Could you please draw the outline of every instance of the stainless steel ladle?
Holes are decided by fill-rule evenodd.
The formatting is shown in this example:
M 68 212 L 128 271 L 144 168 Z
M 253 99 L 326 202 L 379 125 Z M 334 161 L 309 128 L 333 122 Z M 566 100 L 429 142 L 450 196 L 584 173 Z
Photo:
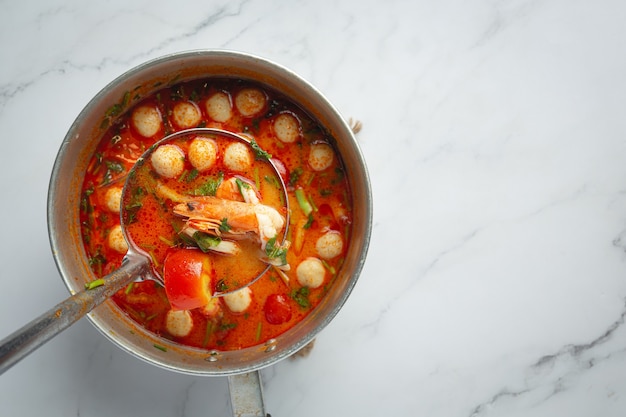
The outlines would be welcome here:
M 124 221 L 121 221 L 123 233 L 129 247 L 120 268 L 100 279 L 93 281 L 93 285 L 87 285 L 85 289 L 73 295 L 14 332 L 0 341 L 0 375 L 29 354 L 63 331 L 128 284 L 138 279 L 150 279 L 162 283 L 162 279 L 153 270 L 150 257 L 134 245 L 133 241 L 127 235 L 124 225 Z M 148 160 L 154 150 L 161 145 L 181 138 L 187 135 L 191 137 L 204 134 L 238 140 L 250 146 L 250 141 L 244 137 L 221 129 L 205 128 L 196 128 L 178 132 L 168 136 L 159 141 L 146 152 L 142 156 L 129 172 L 128 179 L 132 176 L 140 161 Z M 240 279 L 242 285 L 231 288 L 226 292 L 214 295 L 221 296 L 237 291 L 254 283 L 270 268 L 269 264 L 261 273 L 249 280 Z M 281 186 L 287 210 L 287 217 L 289 212 L 287 192 L 281 176 L 271 159 L 269 161 L 276 174 Z M 283 243 L 286 236 L 289 219 L 287 218 L 283 235 Z M 125 215 L 125 208 L 122 204 L 120 216 L 122 220 Z M 123 194 L 128 193 L 129 189 L 127 179 Z

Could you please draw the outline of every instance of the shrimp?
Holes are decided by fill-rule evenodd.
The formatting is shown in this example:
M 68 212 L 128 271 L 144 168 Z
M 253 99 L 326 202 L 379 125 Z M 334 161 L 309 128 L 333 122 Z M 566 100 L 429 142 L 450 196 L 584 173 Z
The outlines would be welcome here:
M 286 227 L 286 219 L 277 209 L 259 202 L 257 192 L 251 183 L 248 187 L 235 184 L 236 178 L 231 181 L 225 181 L 218 191 L 219 196 L 185 196 L 160 183 L 156 186 L 156 193 L 163 198 L 167 198 L 177 204 L 171 209 L 174 214 L 185 219 L 185 226 L 180 232 L 193 238 L 196 232 L 202 232 L 220 238 L 218 243 L 211 246 L 211 250 L 226 254 L 235 255 L 239 253 L 240 249 L 235 241 L 245 239 L 257 239 L 260 243 L 261 249 L 265 256 L 260 256 L 260 260 L 286 271 L 291 269 L 284 256 L 290 245 L 290 241 L 286 241 L 281 244 L 277 242 L 279 233 Z M 246 201 L 240 201 L 234 200 L 235 196 Z M 235 193 L 235 188 L 239 188 L 239 194 Z
M 249 203 L 208 196 L 209 197 L 196 197 L 173 207 L 173 213 L 187 219 L 187 227 L 222 237 L 235 239 L 242 238 L 247 238 L 251 235 L 257 236 L 261 242 L 262 249 L 265 249 L 267 242 L 278 235 L 285 225 L 285 218 L 274 208 L 266 205 Z

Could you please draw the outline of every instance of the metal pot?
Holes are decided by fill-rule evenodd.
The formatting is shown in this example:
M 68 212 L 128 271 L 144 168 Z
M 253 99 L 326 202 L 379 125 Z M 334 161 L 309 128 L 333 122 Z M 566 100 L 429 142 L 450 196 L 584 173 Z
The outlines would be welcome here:
M 346 122 L 322 94 L 295 73 L 265 59 L 237 52 L 205 50 L 172 54 L 143 64 L 123 74 L 101 90 L 85 107 L 71 126 L 62 144 L 53 167 L 48 196 L 48 219 L 49 235 L 55 261 L 65 284 L 72 294 L 81 290 L 85 282 L 95 279 L 88 264 L 80 237 L 79 204 L 83 179 L 89 159 L 100 139 L 102 118 L 105 112 L 115 104 L 120 103 L 127 91 L 146 97 L 172 80 L 183 81 L 210 76 L 223 76 L 251 80 L 262 83 L 288 96 L 323 124 L 337 141 L 336 145 L 345 165 L 354 201 L 354 211 L 351 241 L 345 260 L 333 289 L 316 309 L 303 321 L 287 332 L 265 344 L 236 351 L 208 351 L 174 344 L 147 331 L 129 318 L 110 300 L 87 315 L 89 319 L 103 335 L 127 352 L 150 363 L 169 370 L 195 375 L 212 376 L 231 376 L 250 373 L 254 381 L 254 372 L 289 356 L 310 342 L 336 315 L 348 297 L 357 280 L 365 260 L 370 238 L 372 215 L 372 198 L 367 170 L 353 133 Z M 154 344 L 167 346 L 167 352 L 155 349 Z

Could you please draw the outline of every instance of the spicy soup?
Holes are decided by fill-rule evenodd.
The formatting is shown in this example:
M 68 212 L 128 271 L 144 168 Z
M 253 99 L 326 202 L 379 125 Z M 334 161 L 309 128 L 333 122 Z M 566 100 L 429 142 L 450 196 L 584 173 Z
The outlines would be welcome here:
M 147 329 L 165 338 L 183 344 L 206 349 L 233 350 L 260 344 L 281 334 L 303 319 L 321 300 L 331 287 L 341 266 L 349 242 L 352 211 L 350 191 L 341 161 L 330 136 L 316 121 L 282 95 L 262 85 L 239 80 L 211 78 L 166 87 L 146 98 L 125 96 L 122 105 L 130 110 L 119 116 L 121 106 L 110 109 L 106 116 L 110 123 L 89 163 L 82 188 L 80 214 L 83 242 L 94 275 L 102 276 L 119 267 L 128 248 L 121 232 L 120 207 L 139 218 L 150 210 L 179 216 L 181 220 L 165 233 L 153 232 L 153 264 L 166 279 L 165 287 L 153 281 L 133 282 L 112 298 L 122 310 Z M 274 163 L 288 191 L 289 213 L 281 213 L 289 222 L 285 244 L 257 230 L 252 239 L 235 239 L 237 245 L 257 245 L 261 258 L 273 265 L 261 278 L 249 287 L 223 297 L 211 296 L 228 290 L 233 278 L 216 272 L 214 261 L 233 254 L 216 254 L 210 249 L 216 234 L 200 235 L 185 229 L 190 217 L 181 214 L 180 197 L 196 205 L 218 201 L 229 206 L 225 216 L 215 219 L 214 229 L 228 230 L 233 206 L 258 209 L 258 205 L 275 205 L 279 211 L 277 177 L 252 166 L 223 165 L 231 158 L 221 150 L 212 155 L 217 171 L 205 172 L 206 155 L 195 159 L 188 150 L 179 157 L 182 164 L 149 167 L 150 177 L 157 183 L 168 183 L 174 194 L 145 189 L 131 201 L 121 201 L 122 187 L 130 169 L 144 151 L 168 134 L 194 127 L 213 127 L 244 134 Z M 183 304 L 173 288 L 192 295 L 193 303 Z M 138 220 L 132 227 L 151 227 Z M 220 239 L 227 243 L 231 241 L 227 232 Z

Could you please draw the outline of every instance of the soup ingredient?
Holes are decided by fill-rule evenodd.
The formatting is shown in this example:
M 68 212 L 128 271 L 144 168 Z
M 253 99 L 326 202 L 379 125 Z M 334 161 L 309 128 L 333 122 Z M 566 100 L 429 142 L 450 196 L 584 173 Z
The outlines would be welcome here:
M 174 336 L 179 337 L 184 337 L 188 335 L 192 331 L 193 327 L 193 320 L 191 315 L 189 311 L 185 310 L 171 310 L 167 312 L 166 319 L 166 328 L 169 333 Z
M 198 197 L 185 203 L 178 204 L 173 207 L 173 212 L 178 215 L 187 219 L 186 227 L 199 231 L 226 238 L 244 238 L 249 233 L 256 235 L 261 242 L 263 250 L 270 238 L 275 238 L 285 225 L 285 219 L 277 210 L 272 207 L 261 204 L 255 204 L 237 201 L 233 201 L 210 196 L 208 197 Z M 222 220 L 226 218 L 227 231 Z
M 265 93 L 259 89 L 255 88 L 245 88 L 238 92 L 235 98 L 235 105 L 240 114 L 245 117 L 252 117 L 257 115 L 265 108 L 267 99 Z
M 120 213 L 120 206 L 122 194 L 122 187 L 113 186 L 106 190 L 105 197 L 105 202 L 106 208 L 110 211 L 114 213 Z
M 184 163 L 185 155 L 181 149 L 178 146 L 170 144 L 160 145 L 151 155 L 151 162 L 154 169 L 158 174 L 166 178 L 173 178 L 178 177 L 184 172 Z
M 324 143 L 317 143 L 312 145 L 309 153 L 308 162 L 312 169 L 316 171 L 323 171 L 330 167 L 333 162 L 334 157 L 334 153 L 332 149 L 328 144 Z
M 163 277 L 167 296 L 171 305 L 174 310 L 188 310 L 206 306 L 209 302 L 212 294 L 210 289 L 212 267 L 210 258 L 200 251 L 192 249 L 178 249 L 170 252 L 165 258 L 163 270 L 164 270 Z
M 162 124 L 162 117 L 157 107 L 150 105 L 141 105 L 132 112 L 131 121 L 133 126 L 140 135 L 146 138 L 150 138 L 156 135 L 161 130 Z
M 299 264 L 296 271 L 298 281 L 302 286 L 310 288 L 318 288 L 323 284 L 326 272 L 326 270 L 321 260 L 314 257 L 308 257 Z
M 214 140 L 198 137 L 193 140 L 189 146 L 188 157 L 190 162 L 194 168 L 201 172 L 211 169 L 215 164 L 217 157 L 217 146 Z
M 246 136 L 259 150 L 247 149 L 246 163 L 239 164 L 237 157 L 224 158 L 229 142 L 204 133 L 187 134 L 185 141 L 172 141 L 182 150 L 158 172 L 149 157 L 135 176 L 135 188 L 121 204 L 127 235 L 152 258 L 155 272 L 168 277 L 167 288 L 154 281 L 136 281 L 112 298 L 128 316 L 146 329 L 171 341 L 200 349 L 235 350 L 262 344 L 281 335 L 306 318 L 322 301 L 334 281 L 344 279 L 340 272 L 351 234 L 352 212 L 349 184 L 332 136 L 315 120 L 287 97 L 260 84 L 229 78 L 205 78 L 169 85 L 147 96 L 127 96 L 115 111 L 103 114 L 102 136 L 85 172 L 79 209 L 81 230 L 85 251 L 95 279 L 119 267 L 127 250 L 119 225 L 117 193 L 130 169 L 142 153 L 167 134 L 177 132 L 195 121 L 193 106 L 200 112 L 198 126 L 217 127 Z M 178 272 L 183 279 L 176 284 L 171 280 L 172 270 L 163 266 L 179 255 L 188 269 Z M 224 292 L 241 287 L 243 277 L 252 277 L 264 272 L 261 278 L 233 298 Z M 167 174 L 171 168 L 181 162 L 184 167 L 180 175 Z M 286 199 L 280 189 L 280 179 L 288 186 Z M 214 199 L 207 214 L 200 206 L 207 204 L 207 199 Z M 278 176 L 267 162 L 268 158 L 277 167 Z M 176 206 L 185 211 L 177 214 L 173 211 Z M 187 109 L 192 117 L 186 122 Z M 284 231 L 289 220 L 289 232 Z M 211 260 L 203 266 L 205 257 Z
M 217 92 L 209 97 L 206 101 L 205 105 L 208 116 L 213 120 L 220 123 L 226 122 L 231 119 L 232 115 L 232 105 L 230 96 L 224 92 Z
M 175 104 L 172 110 L 172 117 L 173 121 L 176 125 L 182 129 L 186 129 L 196 127 L 200 123 L 201 119 L 201 115 L 199 110 L 195 103 L 188 101 L 182 101 Z
M 224 301 L 231 312 L 235 313 L 241 313 L 247 310 L 250 306 L 252 299 L 252 292 L 249 287 L 245 287 L 237 291 L 223 296 Z
M 229 145 L 226 149 L 224 155 L 224 163 L 230 170 L 242 172 L 249 169 L 252 163 L 252 156 L 250 151 L 246 145 L 240 142 L 236 142 Z
M 340 233 L 336 231 L 329 231 L 324 234 L 318 238 L 315 245 L 317 252 L 321 258 L 328 260 L 334 258 L 338 256 L 342 253 L 343 249 L 343 241 L 342 237 Z
M 292 314 L 288 299 L 284 294 L 272 294 L 267 297 L 264 306 L 264 314 L 268 323 L 276 325 L 282 324 L 291 320 Z
M 111 229 L 108 236 L 108 243 L 109 247 L 115 251 L 120 254 L 125 254 L 128 250 L 128 245 L 125 239 L 120 225 L 114 225 Z
M 296 141 L 300 136 L 300 124 L 297 118 L 293 114 L 289 113 L 282 113 L 275 118 L 273 126 L 276 137 L 281 141 L 285 143 L 292 143 Z

